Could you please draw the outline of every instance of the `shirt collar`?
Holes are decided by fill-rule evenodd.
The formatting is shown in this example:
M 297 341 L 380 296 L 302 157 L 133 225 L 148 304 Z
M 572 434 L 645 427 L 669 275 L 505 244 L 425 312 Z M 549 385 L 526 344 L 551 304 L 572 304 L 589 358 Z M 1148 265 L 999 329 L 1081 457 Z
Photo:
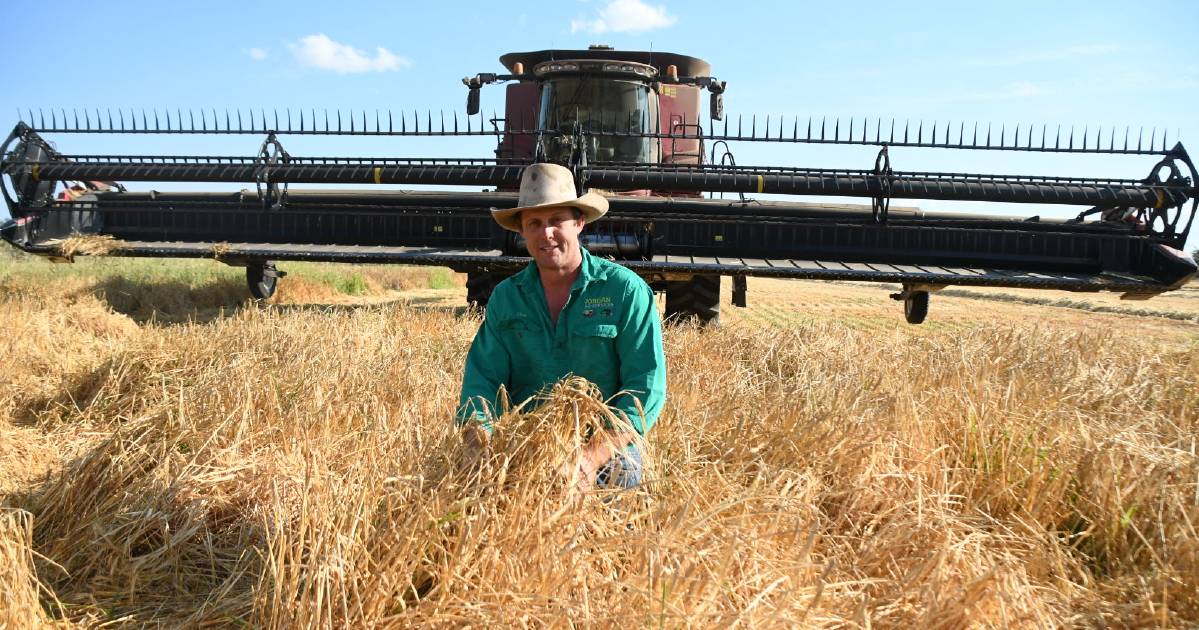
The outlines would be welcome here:
M 579 246 L 582 259 L 579 275 L 572 286 L 571 293 L 587 286 L 590 282 L 606 278 L 606 275 L 599 270 L 594 258 L 585 247 Z M 535 262 L 531 261 L 524 271 L 518 274 L 515 279 L 524 289 L 529 290 L 535 287 L 540 287 L 540 274 Z

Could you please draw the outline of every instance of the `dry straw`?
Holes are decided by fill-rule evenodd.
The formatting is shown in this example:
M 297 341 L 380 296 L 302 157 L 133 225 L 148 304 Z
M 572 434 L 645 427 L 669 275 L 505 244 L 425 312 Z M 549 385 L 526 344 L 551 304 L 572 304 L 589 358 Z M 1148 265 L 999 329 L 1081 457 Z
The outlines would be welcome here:
M 65 238 L 57 243 L 58 252 L 62 257 L 70 259 L 78 255 L 87 256 L 105 256 L 124 247 L 124 242 L 109 235 L 102 235 L 80 234 L 76 233 Z
M 666 331 L 670 400 L 649 441 L 656 461 L 641 490 L 572 493 L 560 472 L 588 431 L 613 421 L 593 390 L 577 380 L 562 384 L 541 406 L 512 409 L 499 423 L 483 462 L 467 468 L 452 417 L 464 354 L 479 320 L 447 310 L 384 306 L 349 309 L 248 308 L 204 324 L 137 326 L 97 305 L 73 325 L 54 302 L 17 291 L 0 300 L 0 316 L 24 332 L 0 339 L 0 395 L 12 411 L 0 431 L 17 436 L 49 461 L 38 474 L 7 470 L 4 504 L 33 514 L 10 511 L 0 541 L 0 574 L 11 609 L 73 624 L 288 627 L 637 626 L 670 627 L 914 627 L 1193 626 L 1198 624 L 1199 523 L 1199 358 L 1192 348 L 1173 348 L 1103 331 L 1018 322 L 996 328 L 853 330 L 837 322 L 797 323 L 782 331 L 732 325 L 712 331 L 676 326 Z M 12 395 L 19 383 L 38 395 Z

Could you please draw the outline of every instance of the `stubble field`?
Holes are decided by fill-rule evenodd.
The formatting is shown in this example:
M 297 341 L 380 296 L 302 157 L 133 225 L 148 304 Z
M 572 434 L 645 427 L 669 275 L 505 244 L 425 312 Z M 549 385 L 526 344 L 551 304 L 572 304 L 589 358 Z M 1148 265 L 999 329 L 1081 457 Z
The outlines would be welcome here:
M 641 491 L 569 497 L 555 471 L 602 406 L 579 384 L 561 388 L 535 413 L 514 413 L 499 424 L 492 459 L 476 470 L 461 468 L 452 418 L 465 351 L 480 320 L 463 310 L 462 278 L 441 270 L 293 265 L 271 305 L 246 304 L 240 271 L 209 262 L 88 260 L 62 266 L 3 254 L 0 268 L 0 627 L 64 626 L 301 627 L 1039 627 L 1196 627 L 1199 623 L 1199 288 L 1146 302 L 1124 302 L 1108 297 L 970 289 L 933 297 L 928 324 L 908 327 L 886 286 L 750 281 L 750 309 L 728 308 L 722 328 L 668 327 L 669 401 L 649 441 L 654 463 Z

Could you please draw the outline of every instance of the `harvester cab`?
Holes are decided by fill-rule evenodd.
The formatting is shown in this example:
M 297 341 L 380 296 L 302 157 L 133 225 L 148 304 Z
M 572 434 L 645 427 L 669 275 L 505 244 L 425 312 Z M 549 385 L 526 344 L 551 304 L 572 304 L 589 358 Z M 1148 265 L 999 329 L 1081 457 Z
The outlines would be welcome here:
M 657 164 L 662 163 L 701 163 L 703 157 L 700 120 L 700 90 L 707 89 L 712 93 L 711 116 L 716 120 L 722 116 L 724 83 L 710 76 L 710 65 L 697 58 L 673 54 L 615 50 L 605 45 L 594 45 L 585 51 L 555 50 L 507 54 L 500 58 L 510 74 L 483 73 L 462 80 L 468 88 L 467 115 L 479 114 L 479 89 L 488 84 L 510 81 L 505 96 L 506 133 L 497 152 L 498 159 L 548 161 L 568 165 L 587 163 Z M 680 138 L 690 130 L 696 139 Z M 674 141 L 662 143 L 664 136 Z
M 928 312 L 929 294 L 950 284 L 1115 292 L 1139 299 L 1180 287 L 1196 274 L 1196 263 L 1182 252 L 1199 203 L 1198 174 L 1185 148 L 1162 132 L 1137 133 L 1127 129 L 1076 130 L 1051 127 L 899 122 L 880 118 L 843 120 L 724 116 L 724 83 L 713 77 L 709 63 L 686 55 L 593 48 L 510 53 L 499 58 L 506 72 L 467 77 L 467 115 L 297 110 L 26 111 L 0 149 L 3 194 L 12 219 L 0 226 L 0 238 L 27 252 L 62 258 L 64 240 L 74 235 L 106 239 L 108 256 L 206 257 L 244 267 L 252 295 L 269 298 L 283 272 L 276 263 L 290 260 L 437 265 L 468 273 L 468 300 L 482 306 L 498 281 L 528 263 L 522 241 L 494 224 L 488 209 L 514 206 L 521 170 L 534 162 L 553 161 L 572 168 L 578 187 L 608 194 L 611 211 L 584 234 L 585 246 L 634 270 L 665 294 L 667 317 L 719 319 L 722 278 L 732 278 L 732 303 L 744 306 L 748 276 L 878 282 L 899 285 L 906 321 L 920 323 Z M 951 150 L 1145 156 L 1148 175 L 1122 179 L 900 170 L 896 150 L 912 147 Z M 292 137 L 317 135 L 495 139 L 494 157 L 305 157 L 285 148 Z M 60 153 L 48 138 L 73 134 L 212 135 L 247 139 L 245 153 L 220 155 L 81 155 Z M 741 142 L 866 146 L 878 151 L 864 168 L 736 164 L 729 149 Z M 973 201 L 1073 207 L 1072 218 L 1056 219 L 1030 213 L 933 212 L 891 204 L 893 200 Z M 245 185 L 238 192 L 137 190 L 139 182 Z M 481 114 L 481 89 L 505 83 L 503 116 Z M 867 203 L 794 201 L 794 197 L 855 198 Z M 438 185 L 445 190 L 403 190 L 411 185 Z M 298 189 L 303 184 L 344 185 L 338 188 Z M 706 118 L 701 106 L 704 91 L 710 95 Z

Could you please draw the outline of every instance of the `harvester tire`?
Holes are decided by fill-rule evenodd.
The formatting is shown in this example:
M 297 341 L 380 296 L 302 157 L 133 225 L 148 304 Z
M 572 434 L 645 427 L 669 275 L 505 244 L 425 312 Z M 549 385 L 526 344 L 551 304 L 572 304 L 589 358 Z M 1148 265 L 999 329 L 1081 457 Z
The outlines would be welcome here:
M 929 305 L 929 293 L 926 291 L 913 291 L 906 296 L 903 301 L 905 320 L 910 324 L 920 324 L 924 322 L 927 316 Z
M 248 287 L 251 294 L 256 300 L 266 300 L 274 295 L 278 279 L 278 273 L 273 262 L 266 261 L 257 263 L 251 262 L 246 265 L 246 278 Z
M 503 274 L 487 271 L 473 271 L 468 273 L 466 285 L 468 306 L 481 312 L 485 311 L 487 304 L 494 289 L 509 274 Z
M 695 318 L 701 325 L 719 326 L 720 312 L 720 291 L 721 277 L 717 275 L 695 275 L 690 280 L 678 281 L 666 281 L 666 305 L 665 314 L 667 322 L 682 322 Z

